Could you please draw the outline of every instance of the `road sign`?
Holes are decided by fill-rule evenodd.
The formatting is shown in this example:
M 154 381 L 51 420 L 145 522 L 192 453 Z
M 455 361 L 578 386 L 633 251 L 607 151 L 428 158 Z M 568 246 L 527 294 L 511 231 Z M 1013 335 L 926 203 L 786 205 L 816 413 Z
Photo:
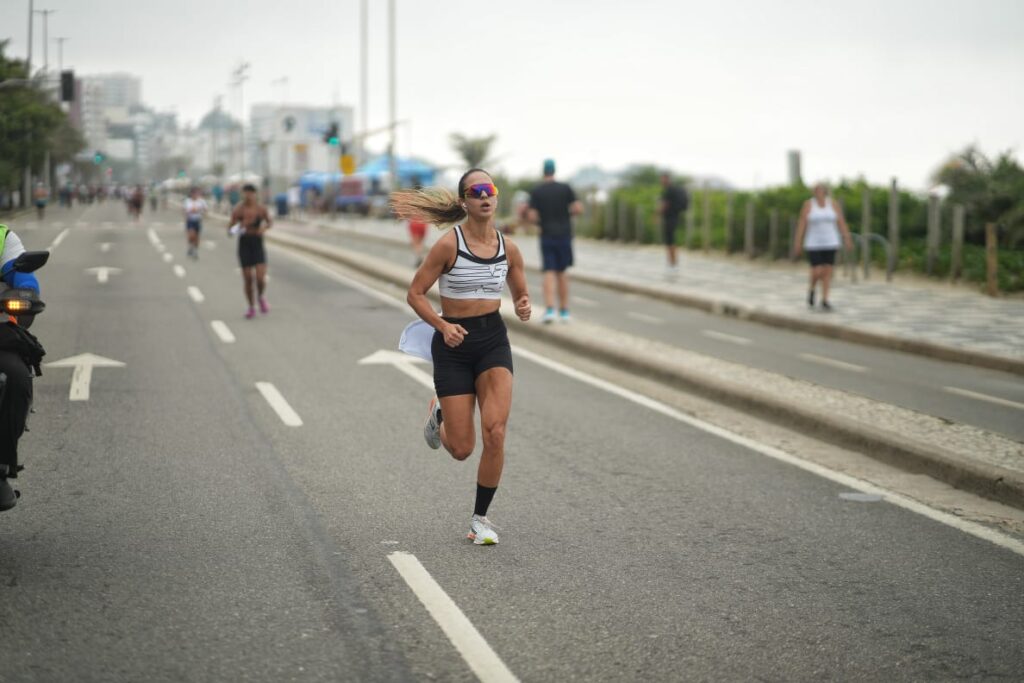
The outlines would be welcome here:
M 356 171 L 355 155 L 347 154 L 343 154 L 340 158 L 339 164 L 341 172 L 345 175 L 353 175 Z

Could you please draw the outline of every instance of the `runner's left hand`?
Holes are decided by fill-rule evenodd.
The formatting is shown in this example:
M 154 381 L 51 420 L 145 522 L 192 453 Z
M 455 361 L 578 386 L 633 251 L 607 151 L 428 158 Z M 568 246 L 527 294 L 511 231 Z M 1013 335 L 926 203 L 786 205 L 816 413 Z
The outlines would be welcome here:
M 524 323 L 530 319 L 531 311 L 531 307 L 529 297 L 528 295 L 522 295 L 515 303 L 515 310 L 516 314 Z

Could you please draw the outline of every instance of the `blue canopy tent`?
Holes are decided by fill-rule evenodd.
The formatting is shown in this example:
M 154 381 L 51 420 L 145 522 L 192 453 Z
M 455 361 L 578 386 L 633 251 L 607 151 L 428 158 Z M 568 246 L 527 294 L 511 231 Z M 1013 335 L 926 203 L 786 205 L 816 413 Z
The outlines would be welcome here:
M 399 186 L 411 186 L 415 184 L 428 185 L 434 184 L 437 172 L 436 168 L 419 159 L 396 157 L 396 170 Z M 390 173 L 390 157 L 386 155 L 381 155 L 369 161 L 358 169 L 359 174 L 372 178 L 378 178 L 387 177 Z

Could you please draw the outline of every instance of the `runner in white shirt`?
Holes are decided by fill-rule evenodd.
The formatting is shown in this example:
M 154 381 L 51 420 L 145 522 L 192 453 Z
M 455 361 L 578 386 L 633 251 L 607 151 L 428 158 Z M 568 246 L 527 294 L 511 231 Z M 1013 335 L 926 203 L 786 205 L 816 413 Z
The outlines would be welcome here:
M 185 199 L 183 206 L 185 216 L 188 246 L 188 255 L 194 259 L 198 259 L 200 234 L 202 227 L 202 218 L 209 209 L 205 201 L 201 196 L 199 188 L 193 187 L 190 193 L 190 197 Z

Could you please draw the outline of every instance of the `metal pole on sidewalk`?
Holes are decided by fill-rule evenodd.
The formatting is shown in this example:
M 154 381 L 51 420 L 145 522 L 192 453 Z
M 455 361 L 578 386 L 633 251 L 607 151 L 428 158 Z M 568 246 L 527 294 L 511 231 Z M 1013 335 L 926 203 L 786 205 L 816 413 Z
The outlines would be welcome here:
M 986 290 L 988 295 L 994 297 L 998 295 L 998 283 L 997 274 L 998 264 L 997 241 L 997 226 L 993 223 L 987 223 L 985 227 L 986 245 L 986 265 L 987 285 Z
M 962 271 L 962 251 L 964 239 L 965 215 L 965 207 L 961 204 L 956 204 L 953 208 L 953 212 L 950 277 L 952 282 L 956 282 L 960 278 Z
M 888 272 L 891 274 L 895 269 L 899 259 L 900 239 L 899 206 L 899 192 L 897 184 L 897 179 L 893 177 L 891 184 L 889 202 L 888 233 L 890 248 L 890 262 L 888 265 Z
M 368 11 L 368 0 L 361 0 L 360 11 L 360 133 L 358 149 L 359 161 L 361 165 L 366 162 L 365 138 L 368 128 Z
M 710 190 L 707 180 L 703 185 L 703 201 L 702 232 L 702 245 L 704 253 L 709 253 L 711 245 L 711 228 L 710 205 Z
M 732 192 L 728 192 L 727 195 L 725 211 L 725 250 L 726 254 L 732 253 L 733 241 L 733 236 L 732 231 L 733 225 L 734 195 Z
M 33 4 L 33 0 L 29 0 L 28 23 L 28 35 L 26 65 L 26 77 L 31 83 L 32 75 L 33 24 L 34 13 Z M 29 207 L 29 199 L 31 191 L 31 160 L 30 158 L 24 170 L 23 189 L 21 200 L 22 207 Z
M 745 210 L 744 241 L 744 249 L 745 255 L 749 258 L 754 258 L 754 208 L 753 198 L 749 197 L 746 203 Z
M 864 280 L 868 280 L 870 275 L 871 245 L 871 202 L 870 189 L 866 184 L 862 192 L 862 214 L 861 218 L 862 226 L 862 252 L 863 274 Z
M 927 228 L 926 247 L 926 274 L 932 275 L 936 261 L 939 241 L 938 237 L 940 216 L 939 211 L 939 197 L 934 194 L 930 194 L 928 198 Z
M 397 171 L 395 135 L 396 131 L 396 0 L 389 0 L 388 7 L 388 40 L 389 62 L 389 163 L 390 187 L 392 191 L 398 189 L 397 180 Z
M 771 209 L 769 220 L 769 260 L 775 260 L 777 256 L 779 219 L 779 211 L 777 207 Z

